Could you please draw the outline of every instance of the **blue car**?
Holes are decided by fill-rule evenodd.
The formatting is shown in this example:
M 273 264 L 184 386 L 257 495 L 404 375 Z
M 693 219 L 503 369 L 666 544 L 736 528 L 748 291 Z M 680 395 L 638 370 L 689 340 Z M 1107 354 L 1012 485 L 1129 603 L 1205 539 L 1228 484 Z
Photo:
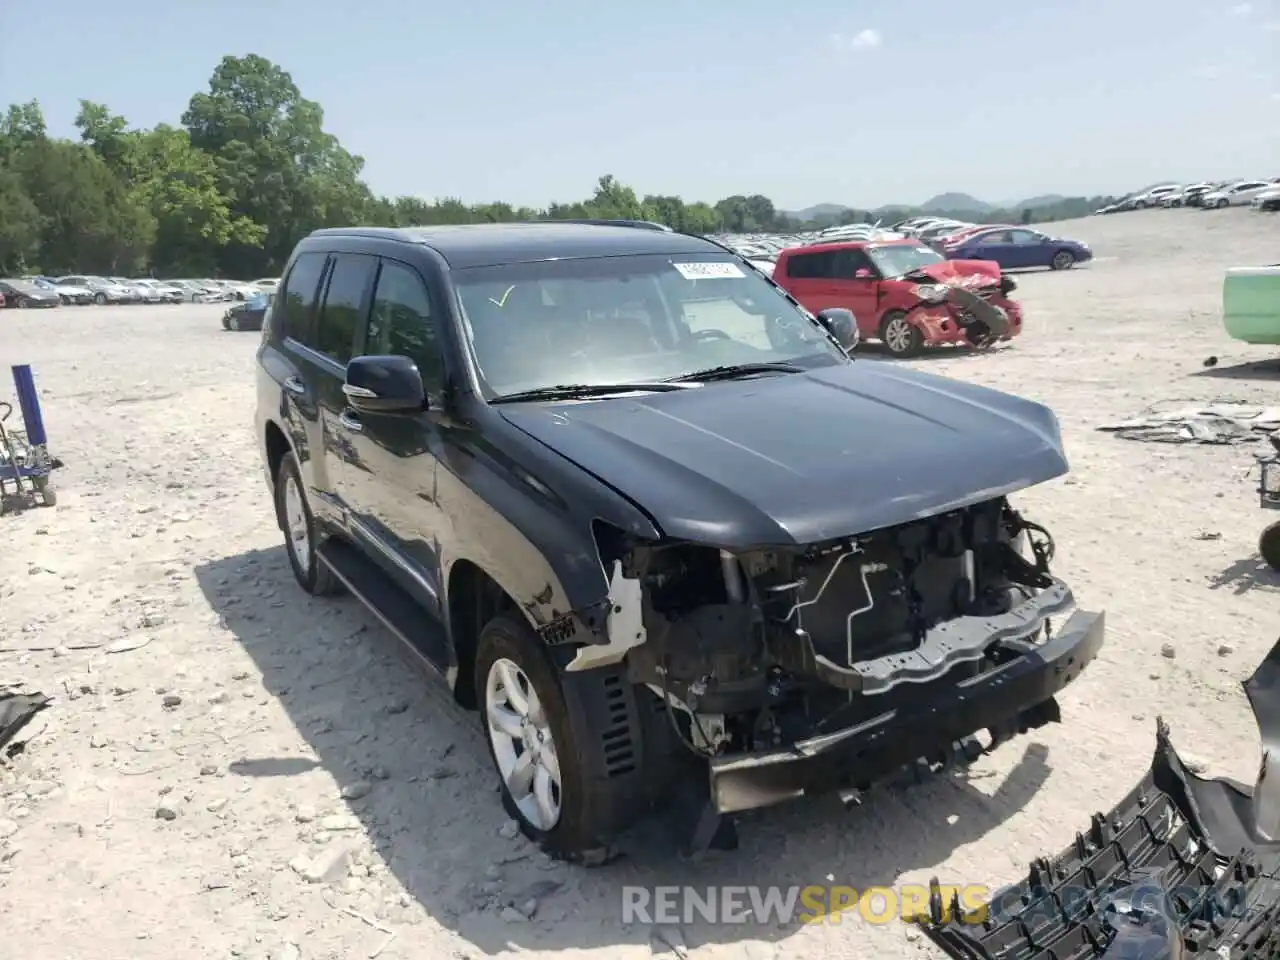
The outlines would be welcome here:
M 944 243 L 943 253 L 950 260 L 982 260 L 995 262 L 1003 269 L 1011 269 L 1041 267 L 1062 270 L 1092 259 L 1093 253 L 1086 244 L 1077 241 L 1054 237 L 1026 228 L 1000 227 L 967 235 L 952 243 Z

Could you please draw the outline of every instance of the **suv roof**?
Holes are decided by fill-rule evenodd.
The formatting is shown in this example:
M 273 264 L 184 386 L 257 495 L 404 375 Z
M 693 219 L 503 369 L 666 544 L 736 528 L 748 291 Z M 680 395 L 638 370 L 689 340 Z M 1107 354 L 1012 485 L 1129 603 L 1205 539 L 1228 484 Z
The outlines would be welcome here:
M 701 254 L 730 252 L 715 243 L 685 234 L 626 226 L 602 225 L 562 222 L 521 222 L 397 228 L 361 227 L 324 228 L 313 231 L 307 239 L 346 237 L 389 240 L 426 246 L 436 252 L 454 269 L 557 259 L 574 259 L 651 254 Z

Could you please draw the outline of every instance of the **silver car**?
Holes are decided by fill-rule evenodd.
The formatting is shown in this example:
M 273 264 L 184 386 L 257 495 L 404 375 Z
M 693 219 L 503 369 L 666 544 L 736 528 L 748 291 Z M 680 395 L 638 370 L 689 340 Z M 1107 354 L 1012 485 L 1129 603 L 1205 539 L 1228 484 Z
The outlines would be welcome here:
M 163 300 L 156 292 L 138 281 L 120 277 L 108 277 L 110 282 L 134 291 L 138 298 L 138 302 L 149 303 L 159 303 Z
M 169 303 L 182 303 L 186 298 L 183 291 L 179 288 L 163 282 L 151 279 L 138 279 L 131 282 L 148 292 L 148 302 Z
M 101 305 L 108 304 L 125 304 L 139 302 L 140 296 L 136 290 L 121 286 L 101 277 L 79 275 L 58 278 L 54 281 L 58 286 L 83 287 L 92 291 L 94 303 Z

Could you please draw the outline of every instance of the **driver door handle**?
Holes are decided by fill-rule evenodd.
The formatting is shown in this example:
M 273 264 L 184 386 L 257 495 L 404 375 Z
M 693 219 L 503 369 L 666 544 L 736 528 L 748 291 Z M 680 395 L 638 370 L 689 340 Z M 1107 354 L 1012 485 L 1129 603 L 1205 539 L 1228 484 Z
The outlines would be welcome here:
M 348 431 L 354 433 L 361 433 L 363 430 L 363 426 L 355 414 L 345 410 L 339 417 L 339 422 L 342 427 Z
M 298 376 L 292 376 L 285 380 L 284 385 L 285 389 L 292 394 L 300 396 L 306 394 L 306 385 Z

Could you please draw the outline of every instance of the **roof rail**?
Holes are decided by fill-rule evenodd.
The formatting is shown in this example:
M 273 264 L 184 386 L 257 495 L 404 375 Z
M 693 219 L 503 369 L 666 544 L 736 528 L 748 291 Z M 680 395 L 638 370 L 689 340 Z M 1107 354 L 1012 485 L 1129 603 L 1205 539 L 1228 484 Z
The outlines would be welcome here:
M 627 219 L 587 218 L 570 218 L 566 219 L 557 219 L 550 222 L 590 225 L 623 226 L 665 232 L 675 232 L 672 228 L 666 225 L 652 221 Z

